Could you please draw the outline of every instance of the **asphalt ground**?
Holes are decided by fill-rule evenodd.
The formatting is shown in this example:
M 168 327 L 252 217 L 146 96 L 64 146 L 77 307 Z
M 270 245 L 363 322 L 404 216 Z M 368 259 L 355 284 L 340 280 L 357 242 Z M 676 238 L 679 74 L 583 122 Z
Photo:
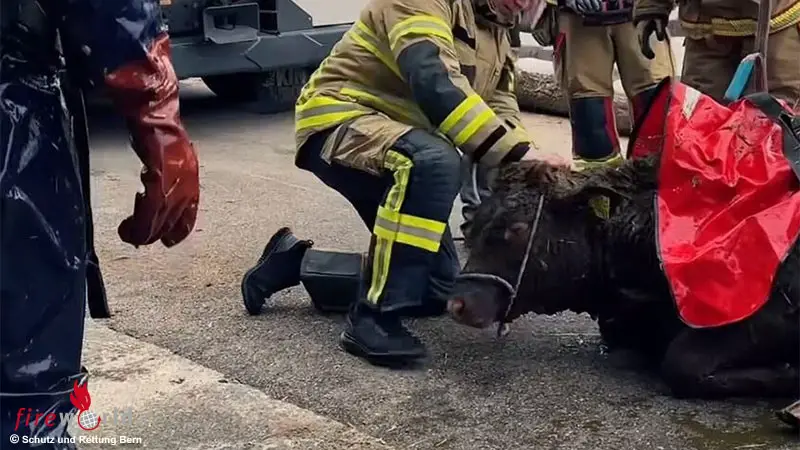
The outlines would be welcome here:
M 114 316 L 108 322 L 109 327 L 170 350 L 283 400 L 349 425 L 401 449 L 510 449 L 675 450 L 798 449 L 798 436 L 783 432 L 771 412 L 783 403 L 745 400 L 718 402 L 673 400 L 655 375 L 642 373 L 640 363 L 629 355 L 603 352 L 595 325 L 586 317 L 568 314 L 552 317 L 531 317 L 518 321 L 504 340 L 497 340 L 490 332 L 463 328 L 445 318 L 419 320 L 411 325 L 427 344 L 432 357 L 426 366 L 415 371 L 395 371 L 374 367 L 341 351 L 336 341 L 344 320 L 339 316 L 327 317 L 316 314 L 300 286 L 277 295 L 269 311 L 253 318 L 244 311 L 239 287 L 242 275 L 256 261 L 269 237 L 281 226 L 291 226 L 301 238 L 312 238 L 318 248 L 365 251 L 369 234 L 347 202 L 312 176 L 293 167 L 292 114 L 259 115 L 220 102 L 199 84 L 184 84 L 183 116 L 201 157 L 201 208 L 196 230 L 188 240 L 171 250 L 158 245 L 136 249 L 118 240 L 116 225 L 131 212 L 140 164 L 130 148 L 122 123 L 103 106 L 92 112 L 92 170 L 96 241 Z M 569 128 L 565 119 L 528 114 L 525 124 L 547 151 L 568 152 Z

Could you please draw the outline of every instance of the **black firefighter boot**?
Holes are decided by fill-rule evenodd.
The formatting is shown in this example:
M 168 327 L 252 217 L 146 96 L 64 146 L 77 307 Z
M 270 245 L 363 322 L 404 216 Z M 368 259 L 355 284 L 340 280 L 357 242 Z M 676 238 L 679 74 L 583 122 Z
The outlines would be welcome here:
M 298 285 L 300 281 L 300 269 L 303 258 L 307 250 L 313 245 L 313 241 L 297 239 L 288 227 L 283 227 L 272 236 L 266 245 L 256 265 L 247 271 L 242 280 L 241 289 L 245 307 L 249 314 L 254 315 L 260 314 L 265 301 L 278 291 Z
M 422 341 L 403 325 L 401 316 L 396 314 L 382 313 L 359 300 L 353 304 L 347 319 L 346 327 L 340 337 L 340 343 L 343 349 L 353 355 L 364 359 L 373 365 L 398 368 L 410 365 L 427 356 L 427 351 Z
M 241 288 L 245 307 L 251 315 L 259 315 L 266 300 L 276 292 L 302 283 L 308 293 L 315 308 L 322 313 L 345 313 L 358 298 L 361 287 L 363 260 L 363 254 L 318 250 L 312 249 L 313 241 L 297 239 L 287 226 L 278 230 L 268 242 L 257 264 L 246 273 L 242 281 Z

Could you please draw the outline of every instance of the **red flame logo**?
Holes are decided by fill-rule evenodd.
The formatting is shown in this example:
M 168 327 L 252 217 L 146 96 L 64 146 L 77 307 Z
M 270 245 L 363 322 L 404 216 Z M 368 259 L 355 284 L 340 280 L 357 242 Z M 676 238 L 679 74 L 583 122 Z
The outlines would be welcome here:
M 70 400 L 74 407 L 75 407 L 80 411 L 77 417 L 78 421 L 77 423 L 80 428 L 86 431 L 90 431 L 99 427 L 102 419 L 98 416 L 93 426 L 87 426 L 82 423 L 82 414 L 89 411 L 88 410 L 91 405 L 91 397 L 89 393 L 87 384 L 79 385 L 77 381 L 74 381 L 73 391 L 70 395 Z M 94 415 L 93 413 L 89 413 L 89 415 Z
M 91 397 L 88 390 L 88 386 L 85 384 L 80 386 L 76 380 L 74 383 L 74 389 L 70 396 L 70 400 L 73 405 L 80 411 L 84 411 L 88 410 L 91 404 Z

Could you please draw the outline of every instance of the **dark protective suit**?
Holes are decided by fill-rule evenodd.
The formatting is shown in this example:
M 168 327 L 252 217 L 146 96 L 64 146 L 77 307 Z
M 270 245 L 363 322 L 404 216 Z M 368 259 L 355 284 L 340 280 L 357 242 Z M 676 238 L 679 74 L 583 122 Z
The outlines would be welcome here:
M 89 173 L 78 161 L 89 161 L 82 90 L 102 85 L 129 126 L 133 148 L 147 169 L 140 175 L 146 191 L 136 196 L 133 215 L 122 222 L 118 230 L 121 239 L 133 245 L 147 245 L 160 240 L 169 247 L 185 239 L 194 227 L 199 199 L 198 163 L 195 152 L 179 120 L 177 82 L 170 60 L 168 39 L 164 29 L 157 0 L 2 0 L 0 39 L 0 281 L 0 447 L 5 448 L 30 448 L 30 437 L 41 441 L 65 436 L 67 424 L 59 416 L 77 411 L 69 394 L 89 377 L 80 364 L 87 293 L 87 263 L 91 236 L 87 186 Z M 75 448 L 72 444 L 53 442 L 37 447 L 48 449 Z M 13 433 L 21 439 L 16 447 L 10 439 Z

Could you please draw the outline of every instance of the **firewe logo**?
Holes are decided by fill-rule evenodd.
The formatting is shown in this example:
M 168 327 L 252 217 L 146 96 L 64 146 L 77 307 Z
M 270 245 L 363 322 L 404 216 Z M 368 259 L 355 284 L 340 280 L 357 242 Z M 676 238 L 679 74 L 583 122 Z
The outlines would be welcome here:
M 43 412 L 29 408 L 20 408 L 17 413 L 15 431 L 19 430 L 21 426 L 31 429 L 50 428 L 61 426 L 66 426 L 75 419 L 77 426 L 84 431 L 92 431 L 100 427 L 104 417 L 111 416 L 115 425 L 126 424 L 133 424 L 133 412 L 132 408 L 121 410 L 117 408 L 110 414 L 98 414 L 90 410 L 91 400 L 87 385 L 80 385 L 75 381 L 73 391 L 70 395 L 70 402 L 79 411 L 66 413 Z

